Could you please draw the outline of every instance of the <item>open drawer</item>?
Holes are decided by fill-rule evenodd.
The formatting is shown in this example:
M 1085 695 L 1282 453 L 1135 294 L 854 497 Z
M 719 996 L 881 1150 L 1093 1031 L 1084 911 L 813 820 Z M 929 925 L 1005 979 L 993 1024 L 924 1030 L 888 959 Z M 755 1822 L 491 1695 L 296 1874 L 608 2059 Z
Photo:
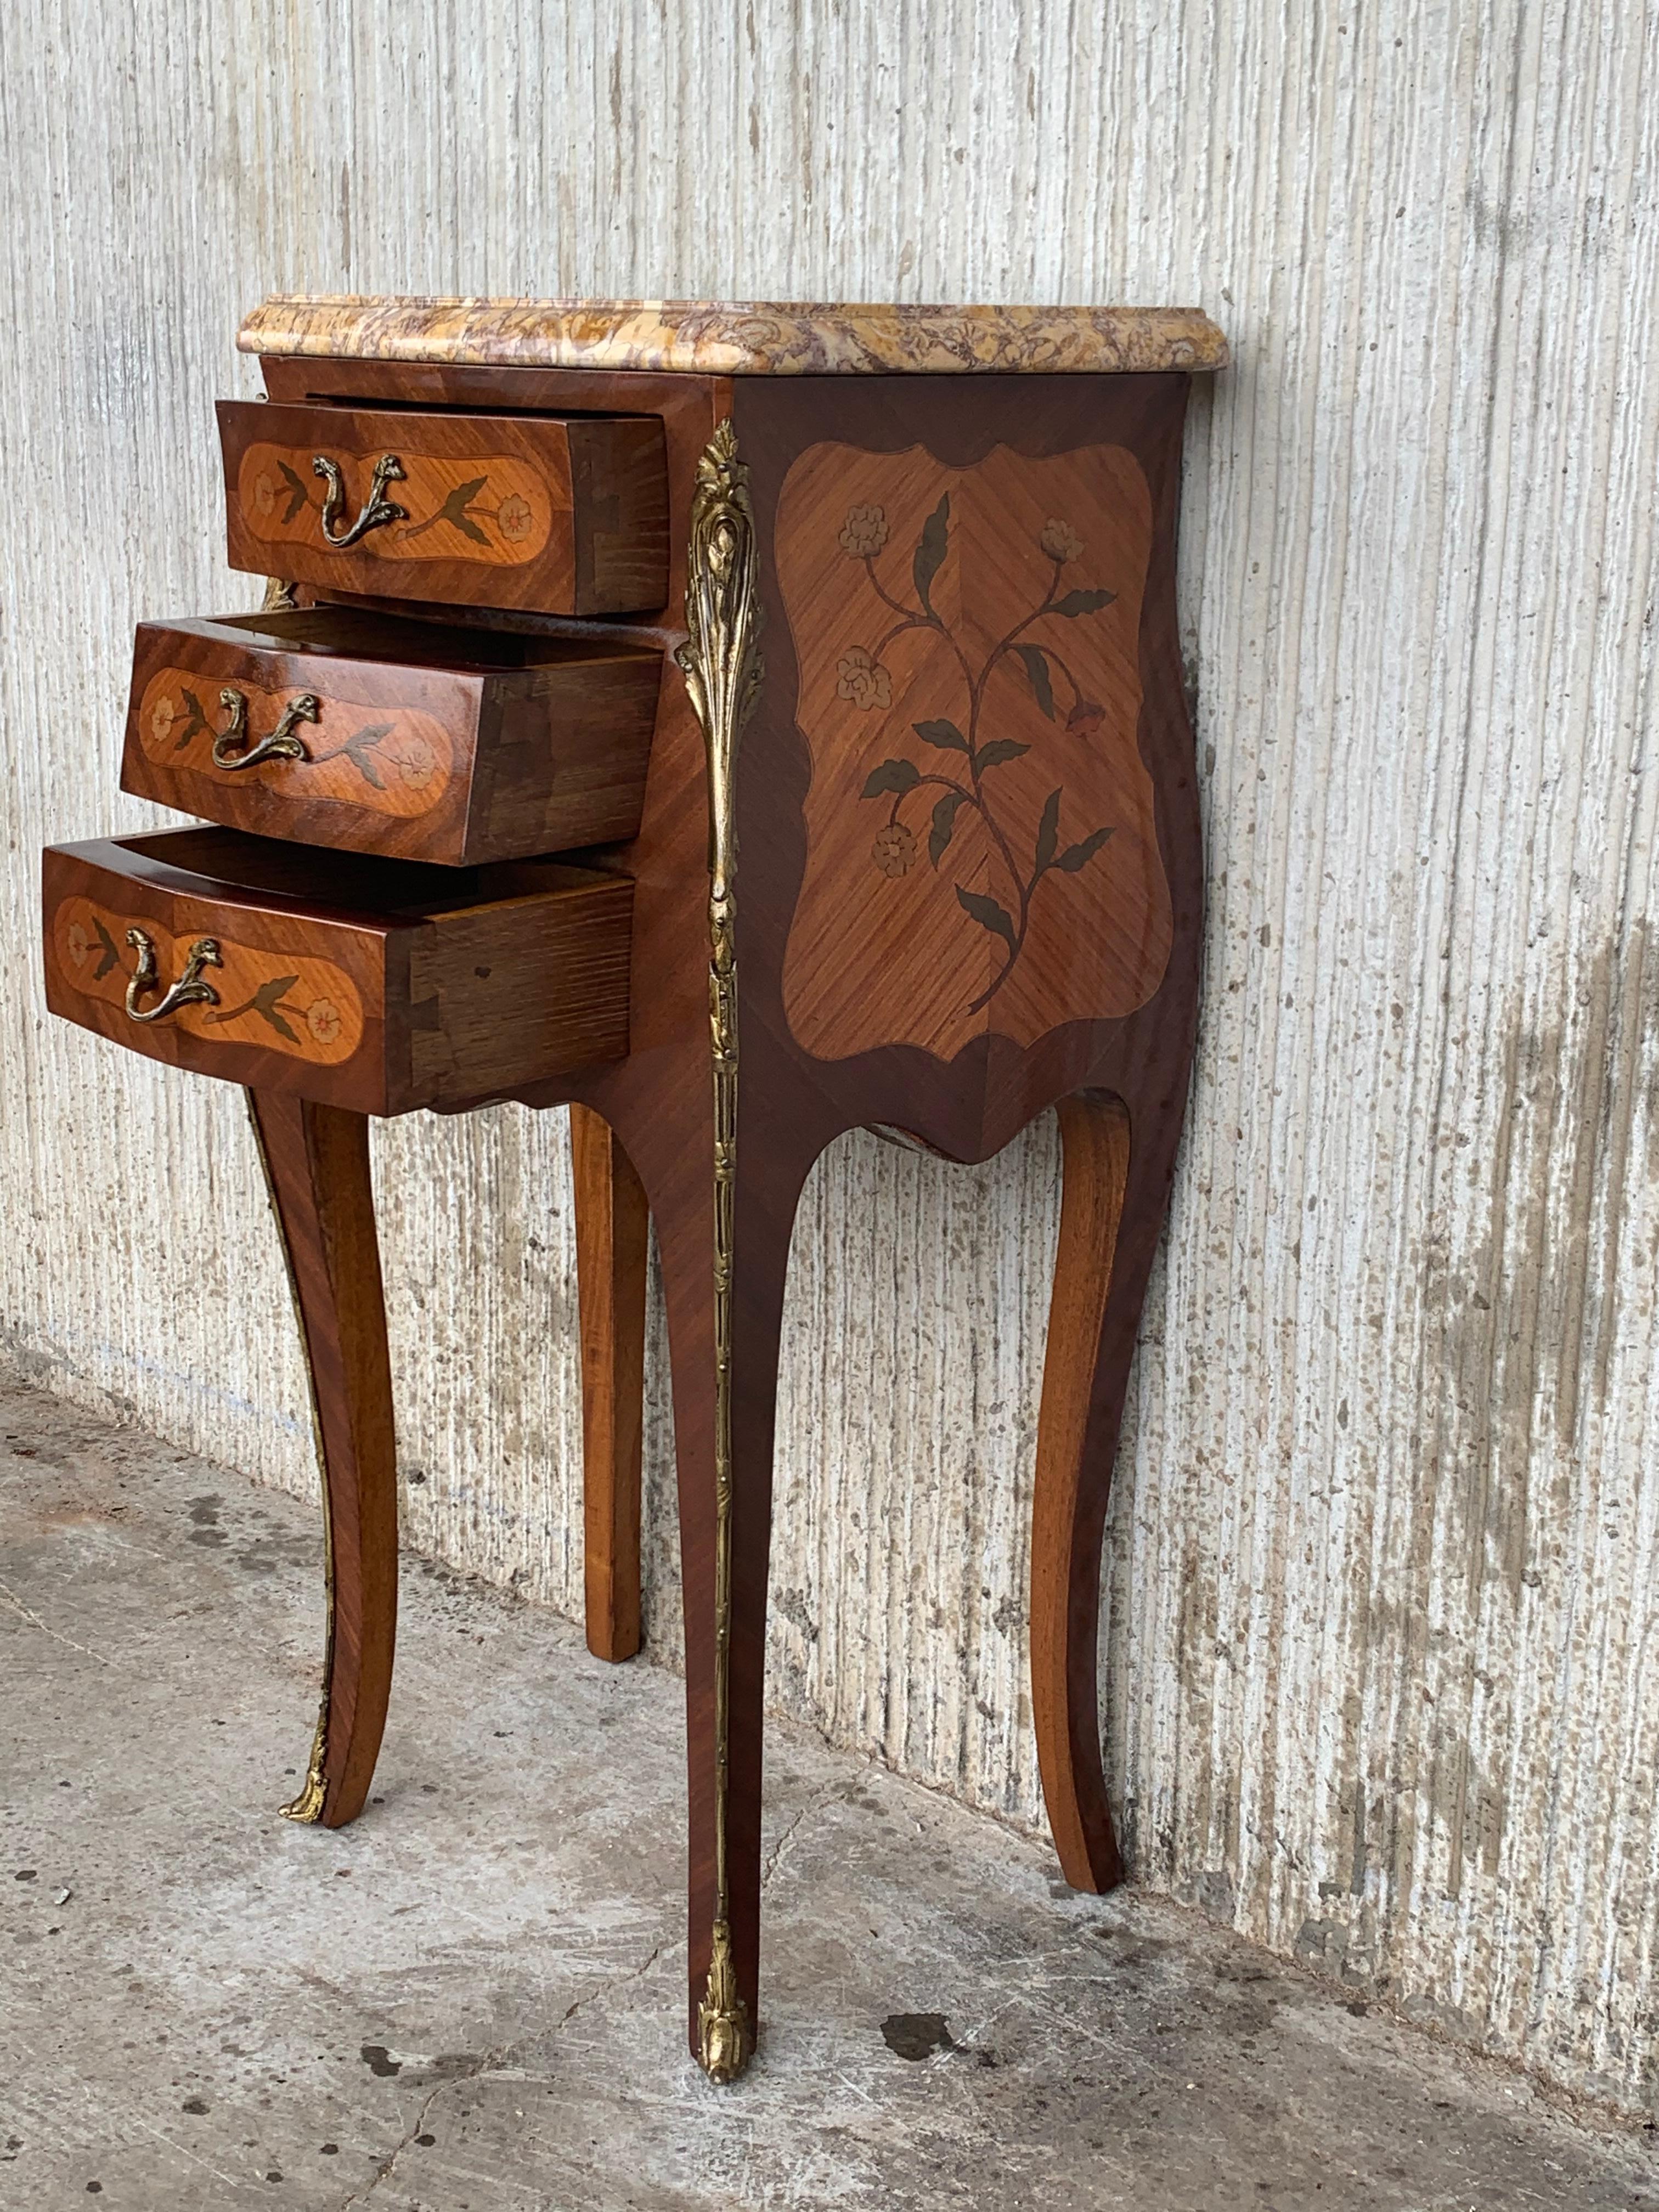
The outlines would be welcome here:
M 341 606 L 139 626 L 120 778 L 124 789 L 205 819 L 272 836 L 450 865 L 480 864 L 629 840 L 638 831 L 660 679 L 660 651 L 623 640 L 562 638 L 441 627 Z
M 254 402 L 219 403 L 231 567 L 356 594 L 578 616 L 647 611 L 663 606 L 667 594 L 668 519 L 665 434 L 659 416 L 497 414 Z
M 215 828 L 52 847 L 44 853 L 43 890 L 47 1000 L 52 1011 L 154 1058 L 243 1084 L 290 1090 L 320 1102 L 380 1115 L 477 1102 L 626 1054 L 632 881 L 624 875 L 546 860 L 461 871 L 320 852 Z

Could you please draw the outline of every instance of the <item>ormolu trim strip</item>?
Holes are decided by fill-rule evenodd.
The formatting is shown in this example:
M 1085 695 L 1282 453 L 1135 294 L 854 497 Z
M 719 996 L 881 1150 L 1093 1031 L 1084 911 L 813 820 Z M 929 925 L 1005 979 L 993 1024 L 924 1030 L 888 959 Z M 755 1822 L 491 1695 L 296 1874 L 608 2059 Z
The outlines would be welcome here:
M 735 804 L 738 743 L 758 692 L 763 668 L 756 642 L 763 616 L 756 592 L 755 528 L 745 467 L 738 461 L 732 423 L 720 422 L 699 461 L 691 520 L 686 589 L 687 643 L 676 654 L 706 742 L 709 813 L 710 1018 L 714 1095 L 714 1267 L 715 1545 L 714 1817 L 715 1900 L 709 1976 L 699 2011 L 700 2061 L 712 2081 L 727 2083 L 742 2072 L 753 2050 L 753 2027 L 738 1989 L 729 1926 L 730 1893 L 726 1850 L 732 1521 L 732 1312 L 738 1047 L 735 933 L 737 849 Z

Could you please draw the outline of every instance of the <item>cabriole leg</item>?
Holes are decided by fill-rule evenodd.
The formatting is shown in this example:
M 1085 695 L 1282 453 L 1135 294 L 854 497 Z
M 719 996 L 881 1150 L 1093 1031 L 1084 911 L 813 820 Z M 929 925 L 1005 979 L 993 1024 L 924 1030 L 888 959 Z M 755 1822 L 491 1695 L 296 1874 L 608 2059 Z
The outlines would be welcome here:
M 366 1800 L 380 1743 L 392 1673 L 397 1602 L 397 1503 L 392 1389 L 365 1116 L 264 1089 L 247 1094 L 292 1284 L 308 1371 L 324 1493 L 327 1622 L 318 1727 L 304 1787 L 283 1813 L 295 1820 L 338 1827 L 355 1819 Z
M 1063 1159 L 1062 1207 L 1040 1415 L 1031 1547 L 1030 1662 L 1034 1718 L 1046 1808 L 1065 1880 L 1074 1888 L 1098 1893 L 1122 1881 L 1123 1869 L 1106 1795 L 1097 1707 L 1097 1637 L 1103 1528 L 1123 1403 L 1146 1287 L 1168 1196 L 1179 1115 L 1169 1116 L 1167 1128 L 1134 1127 L 1121 1099 L 1091 1092 L 1066 1098 L 1059 1106 Z

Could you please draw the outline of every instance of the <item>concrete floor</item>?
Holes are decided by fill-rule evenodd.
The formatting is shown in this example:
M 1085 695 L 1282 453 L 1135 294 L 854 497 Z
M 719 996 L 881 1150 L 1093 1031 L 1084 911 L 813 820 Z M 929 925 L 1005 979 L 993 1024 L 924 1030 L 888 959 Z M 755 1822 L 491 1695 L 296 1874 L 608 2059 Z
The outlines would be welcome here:
M 713 2206 L 1135 2208 L 1135 2212 L 1428 2212 L 1659 2207 L 1655 2137 L 1580 2121 L 1507 2070 L 1468 2059 L 1333 1994 L 1189 1914 L 1141 1896 L 1085 1900 L 1059 1887 L 1050 1854 L 895 1778 L 804 1741 L 777 1738 L 771 1758 L 765 2037 L 747 2081 L 720 2093 L 702 2080 L 682 2042 L 680 1684 L 647 1665 L 603 1667 L 564 1623 L 409 1562 L 398 1681 L 374 1804 L 351 1831 L 298 1830 L 274 1815 L 308 1747 L 320 1613 L 318 1531 L 305 1509 L 137 1433 L 106 1428 L 43 1395 L 0 1391 L 0 1699 L 6 1766 L 0 1878 L 9 1965 L 0 1986 L 0 2208 L 30 2212 L 97 2200 L 112 2212 L 279 2206 L 313 2212 L 666 2212 Z

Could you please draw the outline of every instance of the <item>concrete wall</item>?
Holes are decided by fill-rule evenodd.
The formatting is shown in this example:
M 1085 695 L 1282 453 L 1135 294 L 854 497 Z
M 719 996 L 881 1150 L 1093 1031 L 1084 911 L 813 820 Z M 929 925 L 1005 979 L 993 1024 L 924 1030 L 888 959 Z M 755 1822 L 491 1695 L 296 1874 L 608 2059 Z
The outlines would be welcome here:
M 1229 329 L 1238 365 L 1194 406 L 1183 518 L 1182 610 L 1197 707 L 1212 900 L 1201 1046 L 1170 1236 L 1150 1303 L 1110 1535 L 1109 1744 L 1138 1875 L 1485 2045 L 1638 2109 L 1657 2103 L 1651 1972 L 1659 1911 L 1655 1259 L 1659 1238 L 1659 952 L 1652 949 L 1659 13 L 1653 0 L 1322 0 L 1288 9 L 1244 0 L 990 0 L 956 9 L 867 0 L 548 6 L 521 0 L 11 2 L 0 86 L 9 338 L 0 364 L 5 961 L 0 977 L 0 1295 L 15 1357 L 51 1386 L 292 1489 L 311 1484 L 301 1369 L 237 1094 L 166 1075 L 42 1017 L 34 848 L 154 818 L 114 787 L 133 621 L 251 602 L 219 563 L 211 398 L 255 388 L 230 342 L 239 313 L 268 288 L 1199 301 Z M 1056 1196 L 1056 1145 L 1045 1123 L 982 1171 L 955 1171 L 849 1139 L 823 1163 L 801 1212 L 787 1329 L 773 1651 L 777 1705 L 1011 1818 L 1039 1818 L 1023 1663 L 1024 1528 Z M 573 1268 L 562 1119 L 512 1111 L 389 1126 L 377 1138 L 412 1540 L 568 1611 L 580 1589 Z M 660 1344 L 648 1428 L 652 1633 L 672 1650 L 673 1541 Z

